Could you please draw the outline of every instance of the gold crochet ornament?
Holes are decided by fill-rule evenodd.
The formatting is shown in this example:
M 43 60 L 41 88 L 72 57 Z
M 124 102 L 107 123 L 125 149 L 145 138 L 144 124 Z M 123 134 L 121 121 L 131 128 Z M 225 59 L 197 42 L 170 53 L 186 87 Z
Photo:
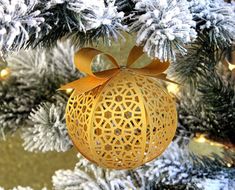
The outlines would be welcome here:
M 106 75 L 108 79 L 90 90 L 84 89 L 92 83 L 88 76 L 87 81 L 89 84 L 83 86 L 77 87 L 76 82 L 85 82 L 80 80 L 73 82 L 62 88 L 75 88 L 75 90 L 69 99 L 66 110 L 66 121 L 69 134 L 74 144 L 82 155 L 91 161 L 103 167 L 117 169 L 133 169 L 159 156 L 167 147 L 174 137 L 177 125 L 177 115 L 175 103 L 173 99 L 164 88 L 160 85 L 158 81 L 142 71 L 140 72 L 132 68 L 122 69 L 118 68 L 117 72 L 112 70 L 110 75 L 110 70 L 103 74 L 102 72 L 103 80 Z M 100 54 L 98 50 L 92 58 L 97 54 Z M 159 76 L 155 78 L 165 78 Z M 78 57 L 82 59 L 80 54 Z

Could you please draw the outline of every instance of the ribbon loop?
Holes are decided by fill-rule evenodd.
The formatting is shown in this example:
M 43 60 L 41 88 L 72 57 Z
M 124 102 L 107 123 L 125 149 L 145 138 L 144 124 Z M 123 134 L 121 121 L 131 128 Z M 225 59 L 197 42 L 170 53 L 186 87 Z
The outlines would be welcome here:
M 116 68 L 119 68 L 119 66 L 116 60 L 110 55 L 102 52 L 102 51 L 92 48 L 82 48 L 75 54 L 74 61 L 75 64 L 77 69 L 85 73 L 94 77 L 103 77 L 99 75 L 102 72 L 93 73 L 92 68 L 92 63 L 94 59 L 97 55 L 103 54 L 109 58 L 109 59 Z
M 149 64 L 142 68 L 133 68 L 131 69 L 138 73 L 144 75 L 157 77 L 156 76 L 164 72 L 169 67 L 170 63 L 168 62 L 159 62 L 161 61 L 157 59 L 155 60 L 154 60 Z
M 168 62 L 162 62 L 158 59 L 154 59 L 151 63 L 142 68 L 131 68 L 131 69 L 136 71 L 137 73 L 150 76 L 155 76 L 160 74 L 166 70 L 169 67 L 170 63 Z M 138 46 L 134 46 L 130 52 L 127 61 L 127 67 L 130 68 L 130 66 L 144 54 L 143 49 L 142 47 Z
M 144 54 L 143 49 L 142 47 L 138 46 L 134 46 L 131 50 L 128 56 L 127 63 L 127 67 L 129 67 Z

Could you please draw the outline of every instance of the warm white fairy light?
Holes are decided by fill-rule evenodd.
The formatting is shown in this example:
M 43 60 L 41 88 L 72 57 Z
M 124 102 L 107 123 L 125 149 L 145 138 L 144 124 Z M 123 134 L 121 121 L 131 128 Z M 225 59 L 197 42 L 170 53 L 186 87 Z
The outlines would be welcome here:
M 230 64 L 228 64 L 229 70 L 233 71 L 231 70 L 235 69 L 235 65 L 233 64 L 228 63 Z
M 67 90 L 66 88 L 66 94 L 70 95 L 72 93 L 73 89 L 72 88 L 68 88 Z
M 205 135 L 203 134 L 199 135 L 199 136 L 195 138 L 195 141 L 199 143 L 205 143 L 206 141 Z
M 5 68 L 1 70 L 0 73 L 0 79 L 3 80 L 7 78 L 10 74 L 10 69 L 9 68 Z
M 169 92 L 173 94 L 177 94 L 179 91 L 179 85 L 172 83 L 170 83 L 167 87 L 168 92 Z
M 227 146 L 221 143 L 213 141 L 209 139 L 207 139 L 205 134 L 197 134 L 195 138 L 194 139 L 195 142 L 202 143 L 207 143 L 211 145 L 211 146 L 215 146 L 220 147 L 227 148 Z

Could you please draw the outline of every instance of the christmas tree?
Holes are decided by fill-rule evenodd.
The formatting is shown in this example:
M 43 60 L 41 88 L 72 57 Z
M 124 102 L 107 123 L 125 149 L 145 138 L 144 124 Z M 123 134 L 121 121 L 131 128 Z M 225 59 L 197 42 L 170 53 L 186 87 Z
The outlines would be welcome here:
M 101 190 L 142 189 L 163 189 L 230 190 L 235 189 L 235 155 L 234 150 L 235 138 L 235 71 L 233 54 L 235 38 L 235 3 L 221 0 L 99 0 L 95 1 L 81 0 L 0 0 L 0 51 L 1 55 L 0 66 L 0 119 L 1 141 L 18 132 L 22 135 L 24 150 L 34 152 L 46 152 L 50 151 L 65 152 L 72 148 L 73 144 L 66 129 L 65 109 L 71 90 L 57 91 L 61 86 L 84 76 L 75 66 L 73 61 L 74 53 L 83 47 L 98 47 L 108 50 L 120 51 L 120 58 L 127 51 L 130 38 L 136 46 L 141 46 L 148 57 L 165 61 L 169 60 L 171 64 L 167 72 L 169 79 L 176 81 L 179 85 L 163 82 L 169 91 L 173 90 L 173 95 L 177 102 L 178 120 L 178 126 L 176 134 L 171 144 L 161 156 L 142 166 L 132 170 L 118 170 L 106 169 L 90 162 L 78 153 L 78 161 L 73 170 L 57 170 L 52 177 L 53 188 L 57 190 L 93 189 Z M 204 156 L 193 154 L 189 149 L 189 142 L 194 140 L 219 144 L 223 149 L 222 155 L 215 154 Z M 99 71 L 109 67 L 102 57 L 98 56 L 93 66 L 93 71 Z M 17 186 L 13 190 L 30 190 L 33 188 Z

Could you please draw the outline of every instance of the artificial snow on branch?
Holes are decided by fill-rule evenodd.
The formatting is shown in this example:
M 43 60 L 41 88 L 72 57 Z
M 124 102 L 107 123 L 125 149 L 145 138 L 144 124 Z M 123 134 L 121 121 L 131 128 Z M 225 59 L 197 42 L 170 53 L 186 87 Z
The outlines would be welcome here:
M 187 146 L 179 146 L 178 143 L 179 139 L 176 139 L 164 153 L 161 157 L 133 171 L 123 171 L 103 169 L 95 165 L 78 155 L 79 159 L 80 159 L 74 170 L 57 170 L 52 179 L 55 189 L 62 189 L 69 190 L 74 189 L 89 190 L 93 189 L 100 190 L 112 190 L 131 189 L 135 190 L 139 189 L 143 190 L 158 189 L 171 189 L 178 190 L 179 188 L 184 189 L 190 188 L 194 190 L 210 190 L 210 188 L 221 189 L 227 189 L 234 179 L 235 169 L 226 167 L 219 157 L 214 156 L 214 158 L 198 157 L 190 153 Z
M 7 0 L 0 0 L 0 51 L 4 52 L 13 51 L 17 51 L 21 48 L 32 46 L 36 46 L 40 44 L 47 46 L 55 42 L 63 37 L 72 37 L 74 41 L 80 45 L 84 43 L 97 41 L 102 38 L 103 42 L 110 43 L 111 39 L 117 40 L 120 35 L 121 37 L 120 31 L 126 31 L 126 26 L 122 24 L 124 17 L 124 12 L 118 11 L 114 1 L 109 1 L 99 0 L 95 1 L 79 0 L 57 0 L 53 1 L 45 0 L 28 0 L 30 1 L 20 0 L 13 1 Z
M 231 46 L 235 39 L 235 13 L 234 8 L 235 8 L 234 4 L 228 3 L 223 0 L 189 0 L 190 6 L 190 10 L 193 15 L 193 19 L 196 21 L 197 25 L 197 30 L 200 32 L 204 33 L 208 33 L 208 39 L 209 37 L 211 43 L 215 43 L 217 45 L 221 48 L 228 46 Z
M 72 147 L 72 143 L 67 133 L 65 121 L 65 114 L 64 116 L 65 108 L 65 103 L 59 103 L 58 105 L 47 103 L 43 103 L 37 110 L 33 110 L 29 119 L 33 122 L 33 126 L 25 129 L 22 135 L 24 141 L 23 145 L 26 150 L 31 151 L 39 151 L 43 152 L 52 151 L 63 152 L 68 150 Z
M 118 37 L 119 36 L 120 36 L 119 30 L 125 30 L 125 26 L 121 24 L 124 17 L 124 13 L 123 12 L 119 12 L 118 13 L 117 8 L 114 4 L 114 2 L 109 1 L 105 4 L 106 3 L 102 0 L 94 1 L 89 1 L 80 0 L 76 1 L 68 1 L 67 4 L 68 9 L 69 9 L 76 13 L 77 23 L 78 21 L 79 26 L 79 30 L 86 33 L 90 31 L 94 30 L 92 38 L 97 38 L 101 37 L 105 40 L 113 39 L 117 41 Z
M 112 190 L 131 189 L 135 189 L 135 187 L 133 183 L 130 178 L 125 171 L 110 170 L 104 169 L 91 163 L 87 160 L 83 158 L 79 153 L 78 155 L 79 161 L 76 165 L 75 169 L 73 170 L 60 170 L 56 171 L 56 172 L 52 179 L 53 185 L 56 190 L 62 190 L 60 189 L 69 190 L 75 189 L 80 190 Z
M 45 19 L 40 15 L 41 11 L 35 8 L 39 0 L 30 0 L 26 1 L 22 0 L 13 0 L 15 1 L 7 0 L 0 0 L 0 51 L 4 51 L 17 50 L 25 46 L 30 37 L 34 35 L 37 38 L 42 29 L 42 26 L 44 24 Z M 52 28 L 49 26 L 44 25 L 43 27 L 46 27 L 48 31 Z
M 186 50 L 185 46 L 196 38 L 195 27 L 200 34 L 208 35 L 211 41 L 221 47 L 229 46 L 233 43 L 235 34 L 234 23 L 235 18 L 234 3 L 227 3 L 222 0 L 164 0 L 160 1 L 156 0 L 99 0 L 95 1 L 79 0 L 40 0 L 31 0 L 27 1 L 21 0 L 12 1 L 8 0 L 0 0 L 0 50 L 4 52 L 12 51 L 16 51 L 23 47 L 43 45 L 48 46 L 55 43 L 58 39 L 71 38 L 74 44 L 83 45 L 86 43 L 98 42 L 101 38 L 104 43 L 110 45 L 112 40 L 116 40 L 121 36 L 121 32 L 129 31 L 137 33 L 136 45 L 142 45 L 149 56 L 159 58 L 162 60 L 170 59 L 174 60 L 177 52 L 185 54 Z M 130 24 L 130 28 L 127 28 L 126 23 Z
M 188 2 L 185 0 L 139 0 L 135 6 L 136 14 L 133 18 L 134 20 L 131 26 L 131 31 L 137 32 L 136 44 L 144 47 L 144 51 L 150 56 L 154 58 L 158 58 L 163 61 L 170 59 L 175 60 L 175 56 L 176 52 L 181 52 L 179 53 L 186 54 L 186 49 L 182 46 L 192 41 L 192 40 L 196 38 L 196 33 L 194 29 L 196 23 L 192 20 L 192 16 L 188 8 Z
M 34 125 L 32 121 L 29 122 L 29 116 L 33 109 L 34 110 L 41 104 L 46 102 L 53 106 L 53 104 L 57 105 L 64 104 L 65 106 L 68 95 L 58 92 L 57 90 L 62 85 L 76 79 L 81 77 L 82 75 L 75 67 L 73 60 L 74 49 L 70 42 L 66 42 L 62 43 L 58 43 L 56 47 L 48 51 L 47 49 L 44 50 L 40 49 L 24 51 L 20 52 L 18 55 L 13 55 L 7 59 L 9 67 L 11 68 L 11 76 L 5 81 L 0 82 L 0 122 L 1 133 L 5 133 L 14 132 L 15 130 L 23 125 L 30 126 Z M 51 121 L 58 121 L 53 119 L 46 123 L 52 127 L 58 125 L 52 125 Z M 44 109 L 49 112 L 50 109 Z M 57 137 L 61 137 L 59 133 Z
M 144 166 L 136 171 L 141 177 L 143 181 L 144 187 L 148 187 L 149 184 L 153 184 L 152 187 L 163 189 L 163 187 L 168 187 L 168 189 L 174 189 L 174 186 L 178 188 L 187 189 L 187 188 L 209 190 L 212 185 L 214 184 L 213 188 L 218 187 L 215 185 L 219 185 L 220 189 L 225 189 L 229 187 L 229 182 L 232 182 L 234 179 L 235 169 L 231 168 L 227 168 L 225 163 L 223 163 L 222 159 L 214 155 L 214 158 L 204 157 L 198 157 L 189 152 L 188 147 L 184 145 L 180 147 L 177 142 L 179 140 L 178 138 L 175 142 L 171 143 L 170 147 L 164 152 L 160 159 L 156 159 L 152 162 L 148 163 Z
M 68 38 L 72 39 L 73 43 L 79 46 L 81 46 L 87 43 L 91 44 L 98 41 L 102 39 L 104 43 L 110 45 L 111 40 L 117 40 L 121 36 L 120 31 L 126 31 L 126 26 L 122 22 L 124 18 L 124 12 L 118 11 L 113 1 L 108 1 L 100 0 L 96 1 L 78 0 L 72 0 L 74 1 L 66 0 L 62 1 L 60 0 L 51 2 L 52 1 L 47 2 L 47 9 L 43 13 L 45 19 L 45 23 L 49 24 L 53 29 L 47 34 L 41 35 L 40 38 L 31 37 L 28 44 L 35 45 L 41 44 L 47 46 L 54 43 L 59 39 L 63 38 Z

